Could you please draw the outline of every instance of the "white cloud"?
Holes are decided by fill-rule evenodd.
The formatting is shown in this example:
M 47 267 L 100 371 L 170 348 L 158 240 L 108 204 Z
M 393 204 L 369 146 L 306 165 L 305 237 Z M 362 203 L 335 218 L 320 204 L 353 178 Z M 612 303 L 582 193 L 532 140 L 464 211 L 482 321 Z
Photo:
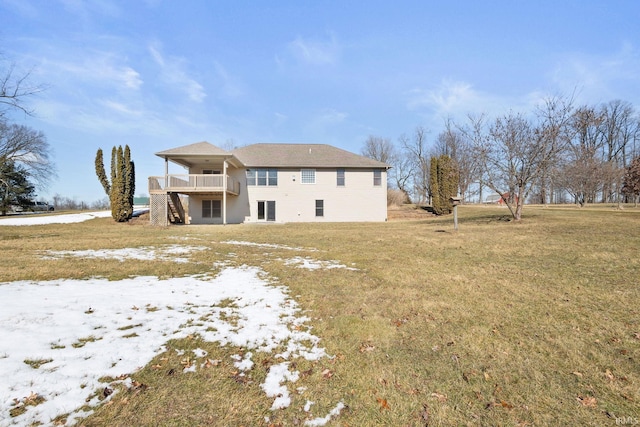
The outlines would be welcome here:
M 333 64 L 337 61 L 340 54 L 341 48 L 334 35 L 331 35 L 328 41 L 311 40 L 303 38 L 299 36 L 293 41 L 288 44 L 289 49 L 295 58 L 302 62 L 314 65 L 328 65 Z
M 132 108 L 128 105 L 124 103 L 111 100 L 103 100 L 101 103 L 107 108 L 119 114 L 125 115 L 127 117 L 138 117 L 143 115 L 142 111 Z
M 480 96 L 473 88 L 471 84 L 464 82 L 457 82 L 448 80 L 444 80 L 442 83 L 433 89 L 425 90 L 417 88 L 411 91 L 411 98 L 408 103 L 409 109 L 417 109 L 425 107 L 439 112 L 445 114 L 453 112 L 463 106 L 467 106 L 477 104 Z
M 156 45 L 150 45 L 149 51 L 156 64 L 160 66 L 161 70 L 161 77 L 163 81 L 172 87 L 184 91 L 190 100 L 196 102 L 202 102 L 207 95 L 203 86 L 187 74 L 186 67 L 186 61 L 178 57 L 165 57 L 160 50 L 160 47 Z
M 324 127 L 333 126 L 344 122 L 348 115 L 347 113 L 341 112 L 331 108 L 327 108 L 322 110 L 313 117 L 312 121 L 312 125 L 316 127 Z
M 454 81 L 445 79 L 438 85 L 429 89 L 415 88 L 408 93 L 408 98 L 407 106 L 409 110 L 423 112 L 424 116 L 438 121 L 445 117 L 462 117 L 470 113 L 489 113 L 495 110 L 498 105 L 503 103 L 488 95 L 480 92 L 473 88 L 471 83 L 460 81 Z M 439 121 L 436 125 L 440 125 Z
M 593 103 L 604 102 L 619 98 L 635 100 L 640 96 L 640 92 L 636 89 L 640 82 L 640 53 L 629 43 L 623 43 L 619 49 L 608 55 L 590 55 L 582 53 L 574 53 L 565 55 L 557 64 L 551 73 L 551 80 L 562 92 L 569 93 L 576 91 L 581 102 Z
M 440 84 L 429 89 L 416 88 L 408 92 L 407 109 L 417 111 L 429 121 L 428 126 L 441 127 L 443 118 L 451 118 L 464 121 L 469 114 L 486 114 L 490 116 L 497 116 L 505 114 L 511 111 L 517 111 L 530 112 L 535 104 L 546 96 L 542 92 L 536 91 L 514 97 L 501 96 L 478 90 L 470 83 L 462 81 L 456 81 L 444 79 Z
M 57 83 L 53 85 L 57 85 L 61 82 L 70 82 L 76 87 L 78 81 L 88 82 L 97 86 L 108 87 L 117 90 L 137 90 L 143 85 L 143 80 L 138 72 L 126 64 L 126 59 L 110 52 L 99 51 L 95 52 L 81 52 L 75 51 L 68 58 L 60 57 L 53 59 L 47 58 L 43 60 L 42 67 L 47 69 L 48 77 L 55 76 Z M 84 58 L 81 62 L 74 59 L 79 57 Z

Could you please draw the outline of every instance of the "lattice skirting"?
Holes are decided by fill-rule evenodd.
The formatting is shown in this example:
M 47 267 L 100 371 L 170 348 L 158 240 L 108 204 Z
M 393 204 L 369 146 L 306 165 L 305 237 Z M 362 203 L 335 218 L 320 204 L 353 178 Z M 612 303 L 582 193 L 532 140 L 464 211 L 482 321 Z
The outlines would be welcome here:
M 168 209 L 168 194 L 150 194 L 150 224 L 158 226 L 167 226 L 169 225 L 167 208 Z

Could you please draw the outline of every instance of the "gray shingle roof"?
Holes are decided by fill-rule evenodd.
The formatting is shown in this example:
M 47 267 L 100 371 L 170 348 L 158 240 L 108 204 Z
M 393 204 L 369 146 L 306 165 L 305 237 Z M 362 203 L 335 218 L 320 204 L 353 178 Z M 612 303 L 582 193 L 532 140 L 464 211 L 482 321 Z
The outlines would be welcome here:
M 158 156 L 162 157 L 176 155 L 198 156 L 209 155 L 229 155 L 232 154 L 208 142 L 204 141 L 196 143 L 163 151 L 155 153 Z
M 325 144 L 294 144 L 272 143 L 260 143 L 239 148 L 232 151 L 233 155 L 247 167 L 284 167 L 337 168 L 389 168 L 387 164 Z

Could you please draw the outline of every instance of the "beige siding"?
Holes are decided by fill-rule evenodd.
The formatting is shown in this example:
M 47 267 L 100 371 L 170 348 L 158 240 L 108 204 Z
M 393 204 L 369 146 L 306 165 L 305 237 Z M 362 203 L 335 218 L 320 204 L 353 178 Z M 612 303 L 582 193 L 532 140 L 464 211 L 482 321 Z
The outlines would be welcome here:
M 345 186 L 337 186 L 337 169 L 315 169 L 316 184 L 301 184 L 301 169 L 278 169 L 278 186 L 246 186 L 246 169 L 229 168 L 226 173 L 240 182 L 240 192 L 238 196 L 227 195 L 227 209 L 226 222 L 231 225 L 246 222 L 261 222 L 266 220 L 258 220 L 258 201 L 276 201 L 276 222 L 282 223 L 291 222 L 378 222 L 387 220 L 386 193 L 386 171 L 381 170 L 381 186 L 374 186 L 374 169 L 345 169 Z M 222 218 L 202 218 L 202 200 L 222 200 L 222 195 L 191 195 L 189 199 L 189 224 L 222 224 Z M 324 216 L 316 217 L 316 200 L 323 200 L 324 208 Z M 217 168 L 213 165 L 199 166 L 190 169 L 189 173 L 202 173 L 202 169 Z
M 240 193 L 238 196 L 232 195 L 227 195 L 227 207 L 226 222 L 229 224 L 238 224 L 244 222 L 249 210 L 247 198 L 245 170 L 243 169 L 228 168 L 226 173 L 240 183 Z M 223 224 L 222 218 L 202 218 L 202 200 L 223 200 L 222 194 L 218 195 L 191 195 L 189 198 L 189 224 Z M 190 169 L 188 173 L 201 173 L 205 169 L 217 169 L 222 171 L 222 166 L 217 167 L 206 165 L 204 166 L 198 166 Z
M 345 187 L 337 186 L 337 169 L 315 169 L 316 184 L 301 184 L 301 169 L 278 169 L 278 187 L 259 186 L 241 187 L 247 189 L 250 212 L 247 222 L 257 222 L 257 209 L 258 201 L 276 201 L 276 222 L 340 222 L 385 221 L 387 217 L 386 202 L 386 171 L 382 171 L 381 186 L 374 186 L 374 170 L 354 169 L 345 169 Z M 324 200 L 324 216 L 316 217 L 316 200 Z

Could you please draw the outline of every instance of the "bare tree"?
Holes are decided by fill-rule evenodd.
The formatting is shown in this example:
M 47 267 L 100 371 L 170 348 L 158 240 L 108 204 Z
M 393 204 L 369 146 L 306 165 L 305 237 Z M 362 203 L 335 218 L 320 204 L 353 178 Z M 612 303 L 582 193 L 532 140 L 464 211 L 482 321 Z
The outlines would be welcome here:
M 430 157 L 426 137 L 428 132 L 425 128 L 418 126 L 415 131 L 412 139 L 405 137 L 401 137 L 401 141 L 403 148 L 407 154 L 411 165 L 413 186 L 415 197 L 418 203 L 429 203 L 431 195 L 429 181 L 430 177 L 429 170 L 429 165 Z
M 557 175 L 560 186 L 566 190 L 574 199 L 575 203 L 582 206 L 586 203 L 595 203 L 598 192 L 602 189 L 604 176 L 603 161 L 600 153 L 603 147 L 603 141 L 600 131 L 604 118 L 600 111 L 588 106 L 583 106 L 576 109 L 571 118 L 569 125 L 572 130 L 572 137 L 566 151 L 564 158 L 559 166 Z
M 622 183 L 621 179 L 625 169 L 630 160 L 628 156 L 629 146 L 637 140 L 640 133 L 640 127 L 637 116 L 632 105 L 628 102 L 615 100 L 601 106 L 601 113 L 604 117 L 600 130 L 603 141 L 603 157 L 608 173 L 606 174 L 602 197 L 602 202 L 620 202 Z
M 390 171 L 390 178 L 392 182 L 392 185 L 396 187 L 404 193 L 406 198 L 410 200 L 411 199 L 410 194 L 411 190 L 410 185 L 410 181 L 414 173 L 414 163 L 410 155 L 406 149 L 408 143 L 406 135 L 401 135 L 398 140 L 400 144 L 400 148 L 396 150 L 394 162 Z
M 546 170 L 550 170 L 558 161 L 569 140 L 568 124 L 572 111 L 571 100 L 556 97 L 546 99 L 536 112 L 536 124 L 519 114 L 511 113 L 495 120 L 489 131 L 489 138 L 483 139 L 484 143 L 475 148 L 482 166 L 485 184 L 498 193 L 505 202 L 515 220 L 521 220 L 524 204 L 534 185 Z
M 39 188 L 46 188 L 49 181 L 56 176 L 55 167 L 50 156 L 51 149 L 43 133 L 29 128 L 23 125 L 9 124 L 0 119 L 0 164 L 7 162 L 12 162 L 23 167 L 30 177 L 34 179 Z
M 26 98 L 41 92 L 45 89 L 43 85 L 34 85 L 30 84 L 29 80 L 31 72 L 27 72 L 18 74 L 13 63 L 8 64 L 0 59 L 0 89 L 0 118 L 4 117 L 7 110 L 19 110 L 31 116 L 32 112 L 26 105 Z
M 363 156 L 371 158 L 390 165 L 395 161 L 395 148 L 393 144 L 389 139 L 375 136 L 369 136 L 365 142 L 361 152 Z
M 469 161 L 469 168 L 472 172 L 468 178 L 468 186 L 477 180 L 478 184 L 478 193 L 479 201 L 482 202 L 483 198 L 484 179 L 482 168 L 481 159 L 478 155 L 478 147 L 484 147 L 487 143 L 488 134 L 487 125 L 487 118 L 486 114 L 472 115 L 467 116 L 468 123 L 462 125 L 458 125 L 457 128 L 465 138 L 468 151 Z
M 538 144 L 542 143 L 539 148 L 543 148 L 541 163 L 534 184 L 538 185 L 539 192 L 538 199 L 540 203 L 553 202 L 557 177 L 558 166 L 562 160 L 566 149 L 568 147 L 573 134 L 573 130 L 570 125 L 572 119 L 573 105 L 573 97 L 565 98 L 555 96 L 546 99 L 535 109 L 538 122 L 537 129 L 539 138 Z

